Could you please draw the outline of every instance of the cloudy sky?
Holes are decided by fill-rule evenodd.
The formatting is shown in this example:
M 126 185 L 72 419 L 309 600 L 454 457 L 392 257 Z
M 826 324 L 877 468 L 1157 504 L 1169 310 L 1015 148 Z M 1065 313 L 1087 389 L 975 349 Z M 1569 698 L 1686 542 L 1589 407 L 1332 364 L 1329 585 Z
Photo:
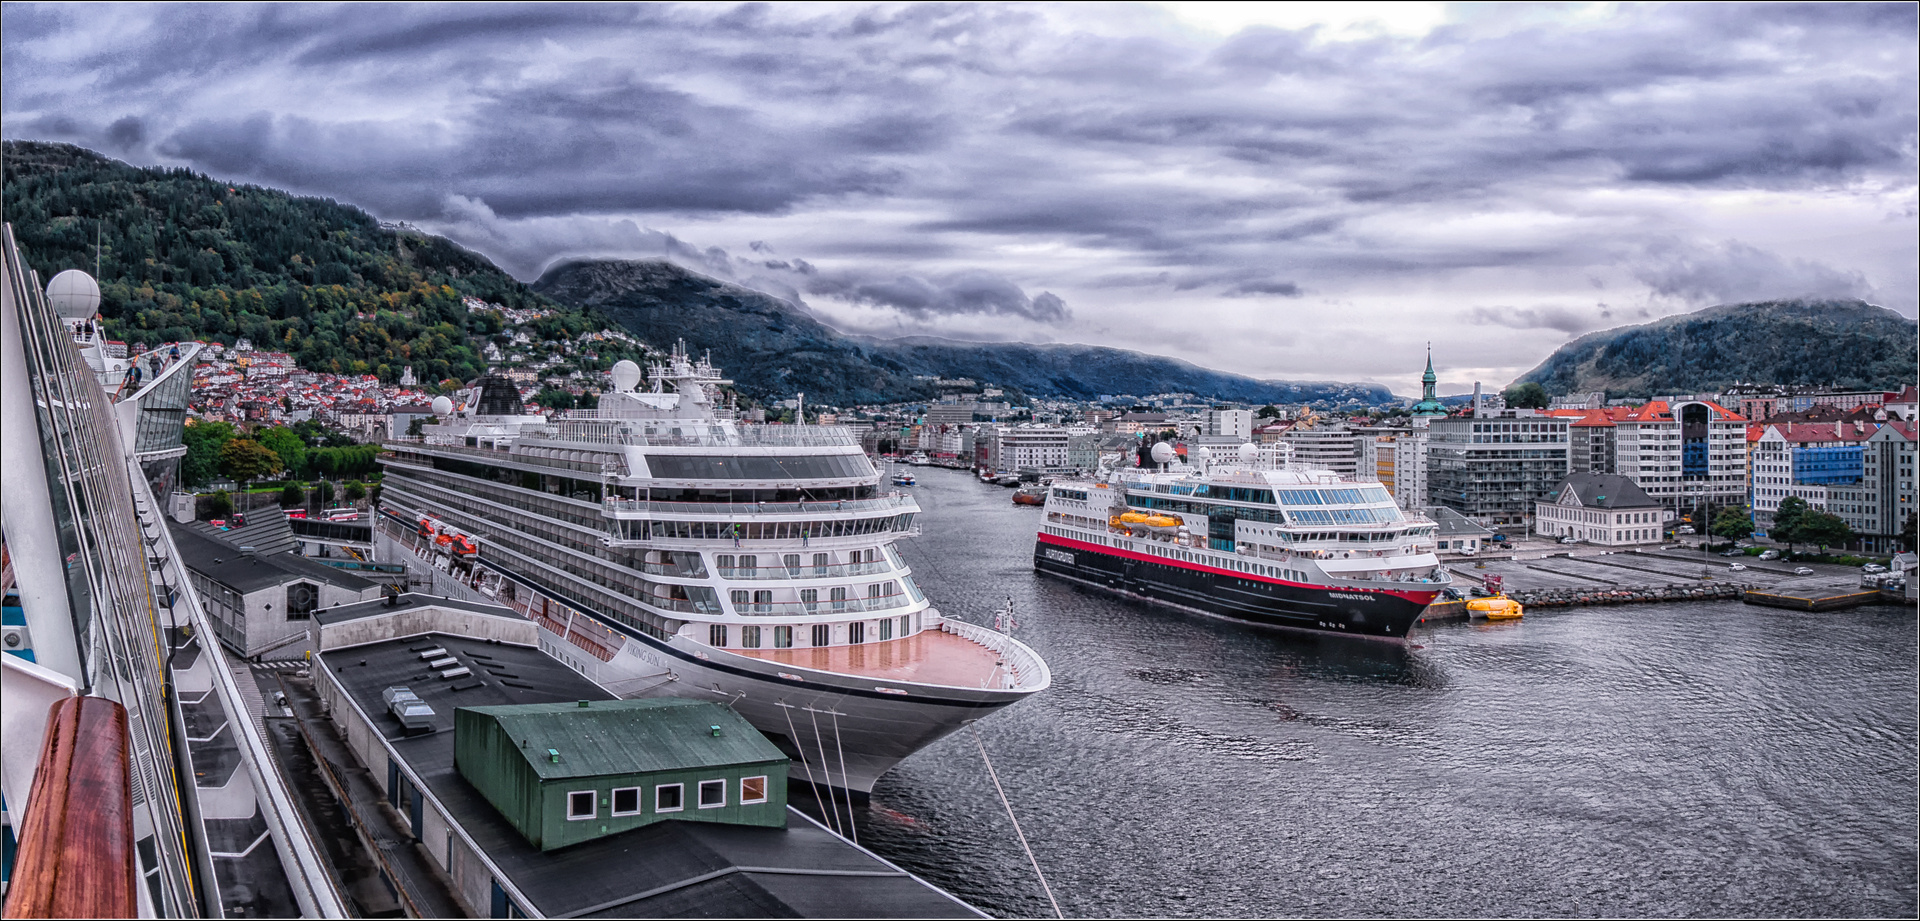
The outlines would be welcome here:
M 1412 394 L 1431 340 L 1446 393 L 1509 381 L 1575 334 L 1736 300 L 1805 295 L 1859 296 L 1913 317 L 1917 305 L 1915 5 L 1486 6 L 1208 3 L 1035 5 L 45 6 L 0 7 L 0 129 L 6 137 L 74 141 L 137 164 L 184 165 L 216 176 L 333 197 L 458 239 L 527 281 L 564 256 L 662 257 L 794 300 L 850 333 L 1093 343 L 1158 352 L 1261 378 L 1376 380 Z

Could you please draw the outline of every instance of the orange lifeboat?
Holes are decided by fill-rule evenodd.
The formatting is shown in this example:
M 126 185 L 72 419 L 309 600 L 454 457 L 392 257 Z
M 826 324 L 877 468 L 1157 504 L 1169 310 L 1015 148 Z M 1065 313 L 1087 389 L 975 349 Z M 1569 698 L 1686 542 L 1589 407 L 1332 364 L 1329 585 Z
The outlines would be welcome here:
M 419 521 L 418 526 L 418 535 L 422 538 L 430 538 L 434 536 L 435 532 L 435 528 L 431 519 L 422 517 Z

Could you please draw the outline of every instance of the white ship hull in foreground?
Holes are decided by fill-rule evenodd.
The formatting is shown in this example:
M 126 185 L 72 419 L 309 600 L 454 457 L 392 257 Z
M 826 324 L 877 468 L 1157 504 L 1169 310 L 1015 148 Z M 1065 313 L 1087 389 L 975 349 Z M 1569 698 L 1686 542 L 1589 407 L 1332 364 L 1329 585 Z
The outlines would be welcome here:
M 474 403 L 418 440 L 392 443 L 377 542 L 380 554 L 432 570 L 437 590 L 509 604 L 541 627 L 544 649 L 620 696 L 687 696 L 727 703 L 795 758 L 795 778 L 863 794 L 898 761 L 966 724 L 1049 686 L 1051 674 L 1038 654 L 1007 635 L 942 616 L 921 594 L 892 541 L 916 533 L 911 496 L 881 493 L 880 476 L 844 429 L 793 426 L 739 426 L 712 405 L 712 370 L 677 353 L 669 369 L 656 369 L 654 392 L 632 392 L 638 371 L 629 364 L 597 411 L 556 420 L 524 415 L 504 381 L 486 382 Z

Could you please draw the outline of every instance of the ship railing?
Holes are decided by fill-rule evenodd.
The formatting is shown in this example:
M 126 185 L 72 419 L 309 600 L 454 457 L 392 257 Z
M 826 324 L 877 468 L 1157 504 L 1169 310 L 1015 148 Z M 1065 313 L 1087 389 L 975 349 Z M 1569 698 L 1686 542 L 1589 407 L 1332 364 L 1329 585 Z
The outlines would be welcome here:
M 489 448 L 439 444 L 427 444 L 420 438 L 410 439 L 396 437 L 387 439 L 388 443 L 403 443 L 415 450 L 422 449 L 433 452 L 479 458 L 496 463 L 505 460 L 532 466 L 560 468 L 602 475 L 619 472 L 617 466 L 610 463 L 585 462 L 527 454 L 512 454 L 510 448 Z M 396 458 L 383 456 L 382 462 L 392 462 Z M 416 460 L 412 465 L 421 466 Z
M 895 610 L 912 604 L 910 597 L 902 592 L 874 597 L 853 597 L 835 600 L 803 601 L 733 602 L 735 613 L 748 616 L 787 616 L 791 617 L 863 613 Z
M 1024 688 L 1034 690 L 1042 689 L 1050 684 L 1050 672 L 1044 661 L 1030 648 L 1012 637 L 986 627 L 942 616 L 938 618 L 939 630 L 968 640 L 999 654 L 1004 667 L 1002 688 Z
M 681 423 L 615 419 L 575 420 L 558 421 L 539 437 L 557 441 L 649 447 L 859 447 L 860 441 L 845 426 L 753 425 L 722 424 L 720 420 L 689 420 Z M 634 430 L 644 425 L 655 430 Z
M 803 513 L 811 515 L 826 512 L 864 512 L 897 510 L 917 506 L 912 496 L 899 494 L 868 499 L 751 503 L 697 503 L 609 498 L 602 501 L 607 516 L 617 518 L 644 518 L 656 514 L 687 514 L 737 516 L 781 515 Z
M 718 567 L 717 571 L 721 579 L 744 581 L 767 580 L 794 580 L 818 578 L 839 578 L 882 574 L 896 571 L 890 563 L 878 561 L 871 563 L 822 565 L 818 566 L 810 564 L 791 566 L 777 564 L 752 567 Z

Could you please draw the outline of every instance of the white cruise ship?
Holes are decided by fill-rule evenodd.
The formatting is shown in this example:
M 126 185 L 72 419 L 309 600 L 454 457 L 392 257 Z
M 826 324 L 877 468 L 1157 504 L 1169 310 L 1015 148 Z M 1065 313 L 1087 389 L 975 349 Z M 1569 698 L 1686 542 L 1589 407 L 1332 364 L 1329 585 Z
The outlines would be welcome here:
M 1176 461 L 1170 446 L 1160 443 L 1149 460 L 1158 468 L 1107 469 L 1089 481 L 1055 481 L 1045 502 L 1046 519 L 1036 535 L 1036 570 L 1170 606 L 1274 626 L 1403 641 L 1423 611 L 1452 581 L 1433 551 L 1434 522 L 1402 511 L 1380 483 L 1292 465 L 1283 445 L 1243 445 L 1218 460 L 1203 448 L 1196 466 Z
M 376 540 L 379 555 L 431 567 L 435 585 L 509 604 L 541 626 L 544 648 L 591 679 L 621 696 L 673 695 L 728 703 L 796 760 L 795 779 L 863 794 L 895 763 L 965 724 L 1049 686 L 1051 674 L 1039 654 L 1003 633 L 944 616 L 923 596 L 893 542 L 916 533 L 918 506 L 910 495 L 889 491 L 853 436 L 842 427 L 741 425 L 715 403 L 722 380 L 710 365 L 677 349 L 668 363 L 651 368 L 649 390 L 637 365 L 621 361 L 597 409 L 548 418 L 526 413 L 510 381 L 484 377 L 464 407 L 436 399 L 440 419 L 419 437 L 390 442 Z

